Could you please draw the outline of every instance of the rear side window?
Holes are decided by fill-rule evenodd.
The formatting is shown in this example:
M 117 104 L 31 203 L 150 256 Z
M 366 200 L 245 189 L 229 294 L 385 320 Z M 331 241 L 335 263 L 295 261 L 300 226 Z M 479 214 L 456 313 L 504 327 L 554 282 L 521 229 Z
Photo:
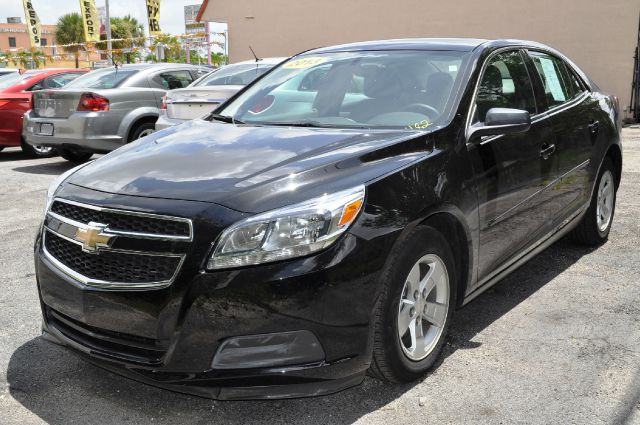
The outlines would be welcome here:
M 138 72 L 138 70 L 132 70 L 108 68 L 90 72 L 79 77 L 67 84 L 64 88 L 81 88 L 104 89 L 108 89 L 117 87 L 124 83 L 125 81 Z
M 184 70 L 180 70 L 178 71 L 170 71 L 164 72 L 153 77 L 152 80 L 155 84 L 160 86 L 166 90 L 170 90 L 182 88 L 187 87 L 193 81 L 193 77 L 188 71 Z
M 270 64 L 265 65 L 247 64 L 236 64 L 223 67 L 218 70 L 213 72 L 198 83 L 198 86 L 236 85 L 246 85 L 250 83 L 255 79 L 263 74 L 274 66 Z
M 582 86 L 572 72 L 570 72 L 565 63 L 560 59 L 545 53 L 532 51 L 534 52 L 529 52 L 544 88 L 547 104 L 549 109 L 563 104 L 573 99 L 583 92 Z
M 495 55 L 489 61 L 481 78 L 476 101 L 476 117 L 475 121 L 484 122 L 486 114 L 491 108 L 508 108 L 526 110 L 532 114 L 536 113 L 535 99 L 533 89 L 525 63 L 519 51 L 510 51 Z
M 43 84 L 45 88 L 53 89 L 60 88 L 65 86 L 72 81 L 83 75 L 82 73 L 77 72 L 75 73 L 69 73 L 59 74 L 47 77 L 43 80 L 44 84 Z

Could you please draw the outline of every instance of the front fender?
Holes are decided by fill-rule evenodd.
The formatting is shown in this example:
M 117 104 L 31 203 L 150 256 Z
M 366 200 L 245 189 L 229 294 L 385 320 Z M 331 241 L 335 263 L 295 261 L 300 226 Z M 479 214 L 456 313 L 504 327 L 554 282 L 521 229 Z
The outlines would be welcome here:
M 135 122 L 142 118 L 153 118 L 157 119 L 159 116 L 159 109 L 155 107 L 145 106 L 147 107 L 140 107 L 132 110 L 125 115 L 122 120 L 118 129 L 118 135 L 126 142 L 130 133 Z

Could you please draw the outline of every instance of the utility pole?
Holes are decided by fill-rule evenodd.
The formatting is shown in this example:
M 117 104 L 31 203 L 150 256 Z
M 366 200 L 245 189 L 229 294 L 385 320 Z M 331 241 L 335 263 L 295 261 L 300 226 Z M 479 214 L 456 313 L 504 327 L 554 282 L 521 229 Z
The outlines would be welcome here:
M 212 65 L 211 48 L 211 40 L 210 29 L 210 25 L 208 21 L 206 21 L 205 24 L 206 39 L 207 45 L 207 62 L 210 67 Z
M 105 27 L 106 31 L 107 43 L 108 56 L 112 58 L 113 58 L 111 50 L 112 50 L 111 33 L 110 19 L 109 0 L 105 0 L 105 4 L 106 20 Z

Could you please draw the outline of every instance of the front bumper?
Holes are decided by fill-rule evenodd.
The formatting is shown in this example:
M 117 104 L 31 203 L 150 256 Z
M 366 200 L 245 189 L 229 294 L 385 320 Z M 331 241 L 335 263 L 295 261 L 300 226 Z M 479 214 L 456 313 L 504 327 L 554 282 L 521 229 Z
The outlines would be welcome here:
M 82 284 L 60 270 L 46 257 L 39 239 L 35 246 L 36 272 L 43 314 L 43 336 L 65 346 L 101 367 L 143 382 L 176 391 L 219 399 L 254 399 L 299 397 L 332 393 L 361 383 L 371 360 L 373 314 L 378 292 L 376 277 L 382 265 L 388 243 L 374 243 L 348 234 L 327 250 L 307 258 L 234 270 L 207 272 L 201 269 L 212 242 L 201 222 L 194 222 L 194 242 L 178 277 L 169 287 L 152 290 L 107 290 Z M 234 337 L 299 332 L 311 333 L 322 347 L 323 356 L 288 362 L 263 363 L 256 367 L 233 368 L 228 362 L 215 362 L 216 355 L 224 344 Z M 181 201 L 174 204 L 194 217 L 203 204 Z M 206 213 L 222 220 L 238 220 L 227 216 L 236 213 L 215 205 L 216 211 Z M 155 202 L 166 206 L 166 200 L 142 200 L 148 207 Z M 111 201 L 116 208 L 122 199 L 116 196 Z
M 113 116 L 106 116 L 111 112 L 88 112 L 74 113 L 66 118 L 55 118 L 37 117 L 31 109 L 23 117 L 23 135 L 27 143 L 31 145 L 46 146 L 71 149 L 79 151 L 94 152 L 109 152 L 118 148 L 124 144 L 123 138 L 117 134 L 117 127 L 113 129 Z M 39 132 L 42 124 L 53 124 L 53 135 L 40 134 Z

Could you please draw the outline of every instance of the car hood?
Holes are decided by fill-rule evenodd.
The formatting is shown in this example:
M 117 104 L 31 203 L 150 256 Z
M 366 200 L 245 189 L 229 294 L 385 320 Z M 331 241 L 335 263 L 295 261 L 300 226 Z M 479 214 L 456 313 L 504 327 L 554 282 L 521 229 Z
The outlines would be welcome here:
M 309 198 L 331 190 L 338 190 L 358 185 L 398 168 L 426 154 L 430 149 L 423 139 L 424 132 L 397 130 L 381 131 L 237 125 L 199 120 L 193 120 L 181 125 L 157 132 L 117 150 L 80 169 L 68 179 L 67 183 L 108 193 L 217 203 L 244 212 L 260 212 Z

